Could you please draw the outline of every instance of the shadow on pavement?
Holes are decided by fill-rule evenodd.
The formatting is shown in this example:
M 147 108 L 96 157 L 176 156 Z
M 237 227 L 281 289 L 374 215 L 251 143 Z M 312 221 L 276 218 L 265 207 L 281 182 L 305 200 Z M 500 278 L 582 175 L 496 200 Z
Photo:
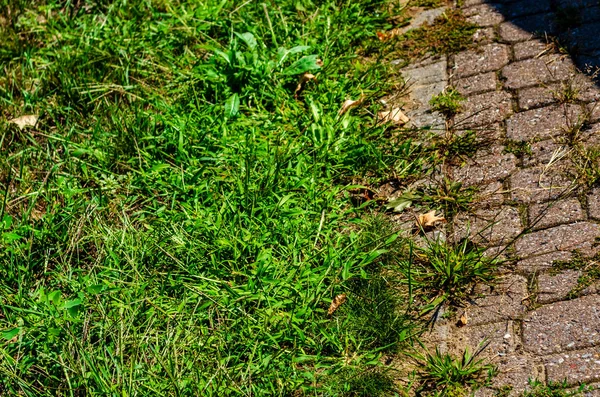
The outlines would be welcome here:
M 464 0 L 465 7 L 473 3 L 475 8 L 479 8 L 478 15 L 485 27 L 487 21 L 504 21 L 499 25 L 500 35 L 503 39 L 510 37 L 516 42 L 532 35 L 548 42 L 554 42 L 561 48 L 568 52 L 579 69 L 596 79 L 596 84 L 600 83 L 597 72 L 600 67 L 600 0 L 486 0 L 486 4 L 476 4 L 482 2 L 477 0 Z

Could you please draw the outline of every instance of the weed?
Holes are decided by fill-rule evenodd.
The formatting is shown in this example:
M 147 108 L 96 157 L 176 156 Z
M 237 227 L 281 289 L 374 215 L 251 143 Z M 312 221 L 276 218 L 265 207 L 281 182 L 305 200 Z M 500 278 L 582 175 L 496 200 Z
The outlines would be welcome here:
M 436 111 L 442 114 L 448 119 L 450 119 L 460 112 L 462 108 L 462 103 L 465 99 L 457 90 L 451 87 L 449 87 L 437 95 L 432 97 L 429 103 L 433 111 Z
M 445 178 L 440 181 L 429 186 L 423 191 L 422 200 L 428 208 L 434 206 L 441 208 L 440 209 L 449 221 L 458 213 L 468 210 L 476 192 L 475 187 L 466 187 L 461 183 Z
M 573 397 L 580 396 L 589 389 L 583 384 L 578 387 L 579 388 L 573 389 L 569 388 L 567 382 L 553 382 L 551 381 L 545 384 L 538 380 L 530 380 L 530 389 L 523 392 L 521 396 L 524 397 Z
M 496 259 L 485 257 L 482 249 L 476 247 L 466 239 L 464 240 L 456 244 L 452 244 L 442 241 L 428 241 L 426 247 L 418 250 L 414 263 L 403 263 L 402 271 L 408 273 L 407 278 L 411 280 L 413 290 L 426 295 L 428 300 L 421 303 L 420 310 L 423 315 L 436 310 L 445 303 L 461 304 L 477 283 L 488 284 L 494 280 L 497 267 Z
M 418 375 L 422 384 L 417 391 L 417 395 L 458 396 L 467 396 L 473 391 L 489 382 L 497 373 L 496 367 L 486 362 L 486 360 L 476 358 L 481 352 L 481 349 L 471 354 L 467 348 L 460 357 L 456 358 L 447 353 L 442 353 L 436 348 L 435 353 L 431 353 L 427 352 L 425 356 L 417 357 L 421 368 Z
M 583 257 L 580 252 L 575 252 L 573 259 L 566 261 L 554 261 L 552 267 L 550 274 L 556 275 L 557 274 L 564 270 L 573 270 L 580 271 L 581 275 L 578 279 L 577 285 L 567 294 L 567 299 L 573 299 L 579 297 L 584 290 L 595 283 L 600 280 L 600 254 L 596 254 L 594 257 L 590 258 Z
M 578 99 L 579 93 L 579 89 L 573 80 L 568 80 L 570 81 L 561 82 L 560 87 L 557 89 L 552 91 L 553 96 L 562 104 L 569 103 L 574 103 Z
M 442 6 L 445 2 L 445 0 L 411 0 L 409 4 L 411 6 L 429 8 L 436 8 Z
M 530 143 L 525 141 L 506 140 L 504 148 L 504 153 L 513 153 L 516 157 L 521 158 L 527 155 L 531 155 L 532 153 Z

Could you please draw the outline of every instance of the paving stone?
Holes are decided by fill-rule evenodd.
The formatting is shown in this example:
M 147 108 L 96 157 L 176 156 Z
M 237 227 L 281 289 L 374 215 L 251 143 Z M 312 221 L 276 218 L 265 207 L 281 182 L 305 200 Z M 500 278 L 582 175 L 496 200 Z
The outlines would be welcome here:
M 580 222 L 567 225 L 562 225 L 528 234 L 523 236 L 516 242 L 515 247 L 516 251 L 520 257 L 525 258 L 531 256 L 539 255 L 555 251 L 572 251 L 577 250 L 581 251 L 583 255 L 593 255 L 597 250 L 595 247 L 595 241 L 596 237 L 600 236 L 600 226 L 596 224 L 587 222 Z
M 548 270 L 552 268 L 555 261 L 567 261 L 571 260 L 573 256 L 571 252 L 567 251 L 556 251 L 524 259 L 518 262 L 516 266 L 517 270 L 529 274 L 540 273 Z
M 446 59 L 441 59 L 434 63 L 417 67 L 410 67 L 402 70 L 401 72 L 402 76 L 407 83 L 416 85 L 423 86 L 446 81 L 447 79 L 447 63 Z
M 588 117 L 590 122 L 595 122 L 600 121 L 600 99 L 599 101 L 595 101 L 588 104 L 587 103 L 586 110 L 586 114 Z
M 569 350 L 576 350 L 594 346 L 600 343 L 600 296 L 592 295 L 568 301 L 559 302 L 544 306 L 528 314 L 523 321 L 523 338 L 525 350 L 536 354 L 543 355 L 562 352 Z
M 540 203 L 556 199 L 569 193 L 576 187 L 575 178 L 570 175 L 568 170 L 565 170 L 557 166 L 551 167 L 547 170 L 540 166 L 533 168 L 520 169 L 513 173 L 509 179 L 510 184 L 511 198 L 518 203 Z
M 552 85 L 550 86 L 538 86 L 526 88 L 519 90 L 517 95 L 519 108 L 523 110 L 527 110 L 544 106 L 557 102 L 555 95 L 556 85 Z
M 517 159 L 513 154 L 507 153 L 503 153 L 503 147 L 498 147 L 494 153 L 481 156 L 477 156 L 471 159 L 464 165 L 453 170 L 453 175 L 455 180 L 462 183 L 466 186 L 478 185 L 483 183 L 501 180 L 506 178 L 513 171 L 517 168 Z
M 502 5 L 498 4 L 490 4 L 484 3 L 473 6 L 474 7 L 463 8 L 463 13 L 468 21 L 477 25 L 484 27 L 496 25 L 504 21 L 504 17 L 503 13 L 504 9 Z
M 575 352 L 571 352 L 554 355 L 549 357 L 544 360 L 547 374 L 547 381 L 558 382 L 566 381 L 568 385 L 575 385 L 583 383 L 587 383 L 600 380 L 600 351 L 596 348 Z
M 511 18 L 522 17 L 534 14 L 539 14 L 548 12 L 551 10 L 551 6 L 550 1 L 538 0 L 534 1 L 528 0 L 524 0 L 515 2 L 505 6 L 503 11 L 505 15 Z
M 494 27 L 485 27 L 487 28 L 482 28 L 477 30 L 473 35 L 473 42 L 478 45 L 488 44 L 494 41 L 495 37 L 495 32 L 493 28 Z
M 524 391 L 530 389 L 529 383 L 530 379 L 536 379 L 543 380 L 543 369 L 538 366 L 532 358 L 522 355 L 512 354 L 495 360 L 495 363 L 498 367 L 499 373 L 492 381 L 492 387 L 499 389 L 503 386 L 512 386 L 509 397 L 517 396 L 521 395 Z
M 460 214 L 455 217 L 454 226 L 454 230 L 457 241 L 468 235 L 473 242 L 483 245 L 493 245 L 508 244 L 512 242 L 523 230 L 518 210 L 516 208 L 508 206 L 490 209 L 478 209 L 472 214 Z
M 458 77 L 464 77 L 498 70 L 509 63 L 509 50 L 508 46 L 502 44 L 492 43 L 478 48 L 478 49 L 464 51 L 454 56 L 454 74 Z
M 439 94 L 444 90 L 446 86 L 446 82 L 443 81 L 439 82 L 426 85 L 415 85 L 410 87 L 409 97 L 412 103 L 411 107 L 422 111 L 430 109 L 429 103 L 432 97 Z
M 525 167 L 529 167 L 548 164 L 557 151 L 562 152 L 569 149 L 567 145 L 560 142 L 560 139 L 551 139 L 549 140 L 541 141 L 530 144 L 531 154 L 524 155 L 522 160 Z
M 507 138 L 517 141 L 527 141 L 548 139 L 560 134 L 570 125 L 577 120 L 579 116 L 582 112 L 580 106 L 567 104 L 565 105 L 554 105 L 515 114 L 507 120 Z
M 567 199 L 543 204 L 536 204 L 529 207 L 529 223 L 533 230 L 546 228 L 552 226 L 585 220 L 585 214 L 578 199 L 576 198 L 571 198 Z
M 407 111 L 406 114 L 410 120 L 410 124 L 416 128 L 426 128 L 430 129 L 434 132 L 439 131 L 441 134 L 445 129 L 445 117 L 441 114 L 437 112 L 433 112 L 427 109 L 422 109 L 418 111 Z
M 565 299 L 570 292 L 578 285 L 578 280 L 581 275 L 581 271 L 568 269 L 558 274 L 543 274 L 538 277 L 537 301 L 540 303 L 545 304 Z
M 587 196 L 588 209 L 588 213 L 591 218 L 596 220 L 600 220 L 600 188 L 593 188 Z
M 579 74 L 576 80 L 573 85 L 577 89 L 578 93 L 578 99 L 587 102 L 600 101 L 600 88 L 590 77 Z
M 513 46 L 514 56 L 515 60 L 523 60 L 529 58 L 537 57 L 552 51 L 553 47 L 542 40 L 530 40 L 523 42 L 517 43 Z
M 499 27 L 499 33 L 501 40 L 513 43 L 515 42 L 531 40 L 532 38 L 537 37 L 543 38 L 548 34 L 553 34 L 556 30 L 554 22 L 554 14 L 544 14 L 540 15 L 529 16 L 521 18 L 517 18 L 509 22 L 502 23 Z
M 464 350 L 467 346 L 471 352 L 477 351 L 484 346 L 486 346 L 482 352 L 481 357 L 492 358 L 509 354 L 515 351 L 516 342 L 518 338 L 515 333 L 514 326 L 512 321 L 501 321 L 503 322 L 474 326 L 469 326 L 458 328 L 454 328 L 452 334 L 452 345 L 454 345 L 456 350 Z
M 400 29 L 400 35 L 410 30 L 419 28 L 426 24 L 429 25 L 433 24 L 436 18 L 443 14 L 447 9 L 446 7 L 439 7 L 437 8 L 420 10 L 420 12 L 416 13 L 410 21 L 408 25 Z
M 466 96 L 483 92 L 496 90 L 498 80 L 495 72 L 487 72 L 489 73 L 479 74 L 459 79 L 451 80 L 452 84 L 457 90 L 461 94 Z
M 476 287 L 475 296 L 473 299 L 474 304 L 468 307 L 468 316 L 471 326 L 479 325 L 517 319 L 524 315 L 526 308 L 523 302 L 528 297 L 527 286 L 527 281 L 524 277 L 512 274 L 499 278 L 495 287 L 492 287 L 480 285 Z
M 489 125 L 503 121 L 507 117 L 512 113 L 512 98 L 510 93 L 493 91 L 490 92 L 474 95 L 467 98 L 463 105 L 463 109 L 454 119 L 455 125 L 461 128 L 472 128 L 472 127 Z
M 596 149 L 600 148 L 600 123 L 596 123 L 589 126 L 584 126 L 578 133 L 577 138 L 577 142 L 587 149 Z
M 505 191 L 503 187 L 501 182 L 495 181 L 496 182 L 491 182 L 484 185 L 478 191 L 472 204 L 474 207 L 478 207 L 480 208 L 497 206 L 501 205 L 504 201 L 504 195 Z
M 567 79 L 575 75 L 575 66 L 570 59 L 554 54 L 550 54 L 538 58 L 528 59 L 512 63 L 506 66 L 502 70 L 502 75 L 505 79 L 504 86 L 510 89 L 515 89 L 563 80 Z

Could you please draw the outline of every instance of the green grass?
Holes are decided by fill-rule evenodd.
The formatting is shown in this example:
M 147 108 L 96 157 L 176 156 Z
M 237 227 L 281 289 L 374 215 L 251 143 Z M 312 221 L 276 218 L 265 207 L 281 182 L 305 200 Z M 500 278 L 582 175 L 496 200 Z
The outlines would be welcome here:
M 232 395 L 389 395 L 397 392 L 392 375 L 380 368 L 380 358 L 412 343 L 425 324 L 417 317 L 432 296 L 456 296 L 460 286 L 447 282 L 443 257 L 448 254 L 475 272 L 456 278 L 459 283 L 482 280 L 478 265 L 461 246 L 432 250 L 430 263 L 415 257 L 411 243 L 399 237 L 399 229 L 378 215 L 381 205 L 371 199 L 358 204 L 351 193 L 392 179 L 408 186 L 437 164 L 436 155 L 408 139 L 399 139 L 395 127 L 376 125 L 379 100 L 396 86 L 398 73 L 383 61 L 391 50 L 378 40 L 375 32 L 389 29 L 394 8 L 385 0 L 246 2 L 115 1 L 83 2 L 3 0 L 0 37 L 0 161 L 0 394 L 29 396 Z M 7 120 L 27 114 L 40 115 L 37 125 L 22 130 Z M 349 298 L 331 317 L 326 313 L 333 298 L 343 293 Z M 340 116 L 342 102 L 363 96 L 362 104 Z M 296 91 L 302 73 L 316 76 Z M 416 276 L 407 264 L 420 260 Z
M 483 359 L 477 358 L 481 351 L 481 349 L 472 354 L 467 348 L 460 357 L 455 357 L 447 353 L 442 353 L 436 348 L 434 353 L 427 352 L 426 354 L 416 357 L 420 365 L 420 369 L 418 373 L 419 386 L 417 390 L 417 395 L 428 396 L 449 396 L 458 397 L 472 395 L 475 390 L 489 382 L 497 372 L 497 368 Z
M 549 382 L 545 384 L 537 380 L 530 380 L 530 389 L 525 391 L 520 395 L 523 397 L 575 397 L 583 395 L 587 391 L 592 390 L 584 384 L 583 384 L 576 388 L 569 388 L 569 387 L 566 381 L 562 382 Z
M 451 87 L 448 87 L 443 91 L 439 94 L 431 98 L 430 105 L 433 111 L 436 111 L 442 114 L 448 119 L 452 118 L 461 111 L 462 107 L 462 103 L 465 99 L 457 90 Z

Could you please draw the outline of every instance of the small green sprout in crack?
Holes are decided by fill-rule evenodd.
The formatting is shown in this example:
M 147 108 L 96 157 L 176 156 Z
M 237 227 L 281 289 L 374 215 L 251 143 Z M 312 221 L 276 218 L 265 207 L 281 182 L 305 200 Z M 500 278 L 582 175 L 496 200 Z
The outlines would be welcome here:
M 452 118 L 462 110 L 463 104 L 465 99 L 456 89 L 452 87 L 448 87 L 443 91 L 439 94 L 431 98 L 429 103 L 432 110 L 438 112 L 442 114 L 448 119 Z
M 558 275 L 561 271 L 568 270 L 574 270 L 582 272 L 577 281 L 577 285 L 567 294 L 567 299 L 573 299 L 581 296 L 584 290 L 600 280 L 600 253 L 590 258 L 584 257 L 581 253 L 576 251 L 572 259 L 565 261 L 554 261 L 549 275 Z
M 574 389 L 567 384 L 566 381 L 560 382 L 553 382 L 551 381 L 546 384 L 536 379 L 529 381 L 530 388 L 522 393 L 520 397 L 575 397 L 582 396 L 585 392 L 590 390 L 590 388 L 584 384 L 581 385 Z
M 532 155 L 531 147 L 530 143 L 526 141 L 506 140 L 504 148 L 504 153 L 513 153 L 516 157 L 521 158 L 527 155 Z
M 557 89 L 551 91 L 553 96 L 560 104 L 571 103 L 576 102 L 579 96 L 580 90 L 576 83 L 572 78 L 570 80 L 562 82 Z
M 442 353 L 437 347 L 434 353 L 427 352 L 415 358 L 420 366 L 417 376 L 420 381 L 420 385 L 416 392 L 416 396 L 446 396 L 450 397 L 469 396 L 476 390 L 489 384 L 492 379 L 498 372 L 497 368 L 482 358 L 477 358 L 485 346 L 472 353 L 467 348 L 458 358 L 446 353 Z

